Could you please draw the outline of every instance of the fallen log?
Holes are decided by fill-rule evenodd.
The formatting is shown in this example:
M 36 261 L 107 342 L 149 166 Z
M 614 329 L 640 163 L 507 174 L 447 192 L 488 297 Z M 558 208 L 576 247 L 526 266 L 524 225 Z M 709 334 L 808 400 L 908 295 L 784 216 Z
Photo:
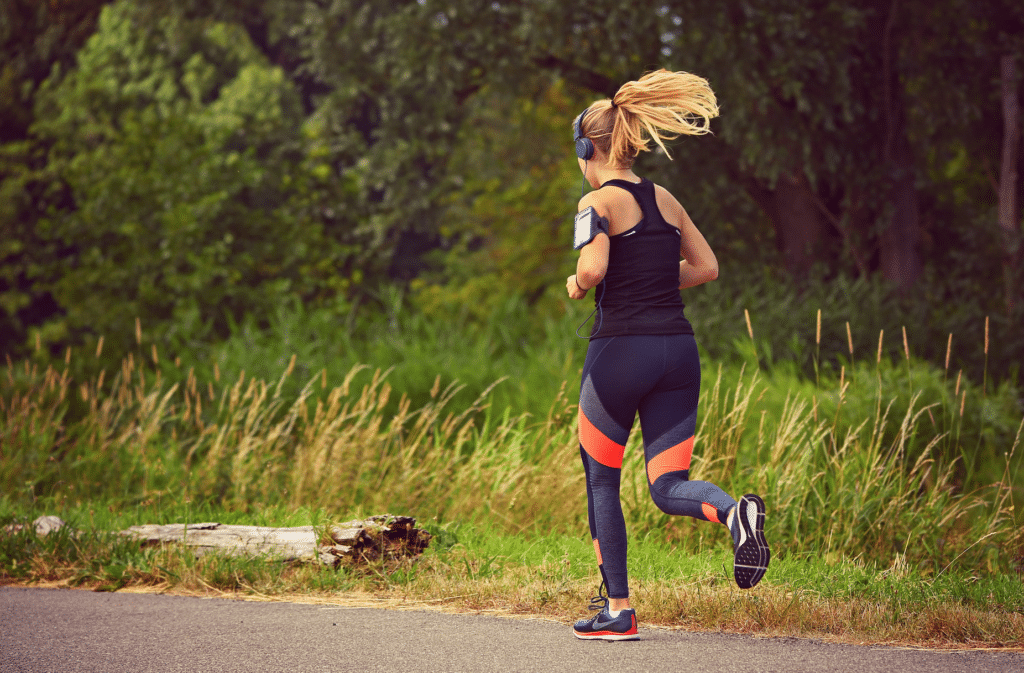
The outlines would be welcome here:
M 278 528 L 210 523 L 152 525 L 134 526 L 120 533 L 138 539 L 143 546 L 166 543 L 181 543 L 194 549 L 197 556 L 212 552 L 246 555 L 268 555 L 289 562 L 313 562 L 334 566 L 346 559 L 358 562 L 418 555 L 427 547 L 431 536 L 428 532 L 415 528 L 415 519 L 407 516 L 379 515 L 362 520 L 355 520 L 324 528 L 309 526 Z
M 197 557 L 213 552 L 235 555 L 268 556 L 282 561 L 318 563 L 335 567 L 345 560 L 359 562 L 417 556 L 428 546 L 431 534 L 416 527 L 414 517 L 390 515 L 376 515 L 363 520 L 354 520 L 327 527 L 302 526 L 280 528 L 213 523 L 196 523 L 150 524 L 131 527 L 118 533 L 138 540 L 142 546 L 161 544 L 183 544 L 193 549 Z M 32 524 L 38 535 L 44 535 L 65 525 L 56 517 L 41 517 Z M 22 524 L 5 528 L 5 532 L 11 533 L 29 527 Z

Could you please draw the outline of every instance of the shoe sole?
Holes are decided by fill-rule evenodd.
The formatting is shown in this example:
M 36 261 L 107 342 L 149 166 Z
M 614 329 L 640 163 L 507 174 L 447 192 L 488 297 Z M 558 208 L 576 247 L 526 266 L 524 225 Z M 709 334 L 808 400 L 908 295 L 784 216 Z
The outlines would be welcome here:
M 579 639 L 586 640 L 599 640 L 614 641 L 639 640 L 639 636 L 637 633 L 629 634 L 619 634 L 611 632 L 602 632 L 590 634 L 582 634 L 574 630 L 574 636 Z
M 608 630 L 603 630 L 584 632 L 580 632 L 574 627 L 573 632 L 576 638 L 584 640 L 602 640 L 613 641 L 638 640 L 637 621 L 634 613 L 631 618 L 631 627 L 625 632 L 620 632 Z M 588 624 L 591 622 L 583 622 Z
M 740 542 L 736 547 L 734 559 L 734 578 L 740 589 L 748 589 L 757 585 L 766 573 L 770 560 L 770 550 L 764 534 L 765 506 L 763 500 L 757 495 L 749 494 L 742 497 L 737 507 L 740 527 Z

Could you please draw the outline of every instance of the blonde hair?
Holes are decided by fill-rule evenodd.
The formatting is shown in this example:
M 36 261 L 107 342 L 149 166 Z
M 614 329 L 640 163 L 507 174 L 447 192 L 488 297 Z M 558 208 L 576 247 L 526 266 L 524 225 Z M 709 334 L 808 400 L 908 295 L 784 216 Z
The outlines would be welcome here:
M 646 74 L 638 80 L 624 83 L 612 98 L 597 101 L 589 107 L 582 123 L 582 131 L 608 159 L 610 166 L 629 168 L 641 151 L 650 151 L 649 140 L 653 141 L 672 159 L 664 143 L 685 135 L 702 135 L 710 132 L 710 120 L 720 114 L 715 95 L 706 79 L 686 72 L 672 72 L 663 69 Z

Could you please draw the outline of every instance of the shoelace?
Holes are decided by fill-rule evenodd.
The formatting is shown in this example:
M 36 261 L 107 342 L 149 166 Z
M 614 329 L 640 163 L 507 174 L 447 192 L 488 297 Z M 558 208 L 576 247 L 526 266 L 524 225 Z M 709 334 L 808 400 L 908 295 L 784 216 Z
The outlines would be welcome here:
M 610 601 L 608 597 L 604 595 L 605 582 L 603 580 L 599 587 L 599 591 L 597 596 L 591 598 L 589 606 L 590 610 L 599 612 L 608 607 Z

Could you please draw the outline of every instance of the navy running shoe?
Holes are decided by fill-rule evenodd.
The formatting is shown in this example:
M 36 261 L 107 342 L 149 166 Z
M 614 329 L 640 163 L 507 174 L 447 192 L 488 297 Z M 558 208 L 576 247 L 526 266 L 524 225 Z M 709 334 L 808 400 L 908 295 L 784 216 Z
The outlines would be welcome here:
M 575 623 L 573 631 L 575 636 L 580 639 L 596 639 L 612 641 L 625 640 L 639 640 L 635 609 L 622 609 L 617 617 L 612 617 L 608 610 L 609 599 L 603 595 L 604 581 L 599 588 L 599 594 L 591 600 L 590 609 L 599 611 L 597 615 L 589 619 L 580 620 Z
M 770 561 L 770 550 L 764 534 L 765 506 L 763 500 L 756 495 L 749 494 L 743 496 L 735 508 L 730 527 L 734 541 L 734 578 L 740 589 L 749 589 L 758 584 L 765 574 Z

